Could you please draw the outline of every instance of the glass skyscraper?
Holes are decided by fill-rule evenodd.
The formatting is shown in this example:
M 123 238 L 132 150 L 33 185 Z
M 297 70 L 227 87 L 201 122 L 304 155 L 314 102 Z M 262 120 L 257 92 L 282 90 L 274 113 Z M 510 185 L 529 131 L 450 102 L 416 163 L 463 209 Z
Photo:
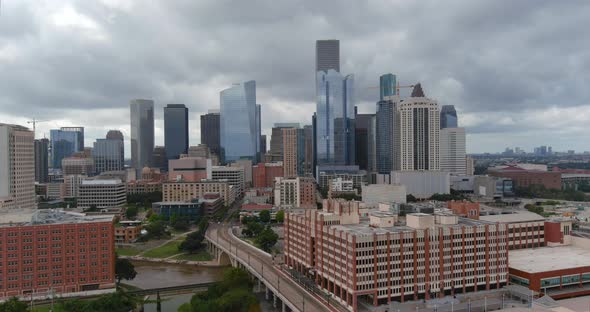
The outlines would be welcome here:
M 110 130 L 105 139 L 97 139 L 93 146 L 92 155 L 94 159 L 96 172 L 98 174 L 108 171 L 117 171 L 124 170 L 124 141 L 122 133 L 116 130 Z
M 220 155 L 220 115 L 219 110 L 211 110 L 206 114 L 200 116 L 201 138 L 201 143 L 206 144 L 210 151 L 219 157 Z
M 168 104 L 164 109 L 164 134 L 166 154 L 168 159 L 178 159 L 181 154 L 188 154 L 189 138 L 189 130 L 188 108 L 183 104 Z
M 457 128 L 458 126 L 458 122 L 457 113 L 454 106 L 452 105 L 443 105 L 441 109 L 440 116 L 440 127 L 441 129 L 448 128 Z
M 319 71 L 327 71 L 332 69 L 338 72 L 340 71 L 340 57 L 339 40 L 316 40 L 316 73 Z
M 68 157 L 77 152 L 81 150 L 80 145 L 81 140 L 80 139 L 81 133 L 77 131 L 65 131 L 61 129 L 54 129 L 50 130 L 51 152 L 51 160 L 52 168 L 57 169 L 61 169 L 61 163 L 62 159 Z
M 41 183 L 45 183 L 48 181 L 49 153 L 48 154 L 49 148 L 49 140 L 45 138 L 37 140 L 34 141 L 35 157 L 35 181 Z
M 344 76 L 335 70 L 330 70 L 317 72 L 316 83 L 317 96 L 316 123 L 316 148 L 317 165 L 355 165 L 355 117 L 353 91 L 354 79 L 353 75 Z
M 376 122 L 376 169 L 378 173 L 389 174 L 392 170 L 396 170 L 395 135 L 398 134 L 395 127 L 397 103 L 391 100 L 382 100 L 377 103 Z
M 385 97 L 397 95 L 396 94 L 396 76 L 390 73 L 389 74 L 385 74 L 381 76 L 380 77 L 380 100 L 383 100 L 387 98 Z
M 259 117 L 256 101 L 256 82 L 252 80 L 239 84 L 235 84 L 231 87 L 220 92 L 220 134 L 221 158 L 223 162 L 228 163 L 240 159 L 249 159 L 256 160 L 260 144 L 260 134 L 257 126 Z
M 152 100 L 138 99 L 130 101 L 130 118 L 131 130 L 130 134 L 131 142 L 131 166 L 136 169 L 137 176 L 140 176 L 141 169 L 146 166 L 151 166 L 154 147 L 154 103 Z

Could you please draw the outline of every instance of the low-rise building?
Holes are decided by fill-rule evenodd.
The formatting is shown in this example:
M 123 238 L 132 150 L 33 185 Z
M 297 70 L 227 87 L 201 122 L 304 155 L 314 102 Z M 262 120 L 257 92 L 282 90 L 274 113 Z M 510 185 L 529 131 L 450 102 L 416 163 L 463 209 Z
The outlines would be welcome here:
M 269 204 L 274 202 L 274 193 L 273 188 L 269 187 L 270 188 L 261 188 L 251 189 L 247 190 L 244 194 L 244 200 L 250 202 L 261 204 Z
M 234 167 L 216 166 L 212 166 L 212 180 L 217 181 L 227 181 L 230 185 L 234 187 L 235 192 L 239 195 L 244 191 L 245 187 L 245 175 L 243 167 Z
M 376 207 L 380 203 L 397 203 L 406 204 L 406 187 L 403 185 L 379 184 L 373 184 L 371 185 L 366 185 L 362 186 L 362 201 L 368 206 L 372 207 Z
M 213 216 L 214 215 L 224 207 L 223 203 L 223 199 L 221 197 L 218 193 L 207 193 L 203 195 L 203 197 L 199 199 L 199 201 L 202 205 L 202 210 L 204 214 L 205 215 L 209 217 Z
M 163 193 L 163 201 L 166 202 L 176 201 L 185 202 L 191 202 L 192 200 L 202 198 L 205 193 L 218 193 L 223 200 L 224 206 L 228 206 L 232 204 L 236 198 L 237 194 L 233 186 L 226 181 L 220 181 L 204 180 L 199 182 L 171 182 L 163 183 L 162 187 Z
M 197 200 L 196 200 L 192 202 L 156 202 L 152 204 L 152 208 L 153 212 L 162 217 L 166 220 L 169 220 L 172 216 L 181 217 L 186 217 L 195 222 L 202 214 L 202 204 Z
M 316 193 L 315 182 L 313 178 L 306 177 L 284 178 L 279 177 L 275 179 L 274 200 L 275 206 L 282 208 L 316 208 Z
M 519 211 L 521 212 L 506 214 L 480 215 L 479 219 L 486 221 L 507 224 L 508 228 L 508 246 L 510 250 L 518 249 L 542 247 L 546 245 L 545 240 L 545 218 L 535 213 L 524 211 Z
M 448 201 L 447 206 L 453 213 L 462 217 L 468 218 L 476 220 L 479 220 L 480 214 L 480 204 L 477 202 L 470 202 L 465 200 L 463 201 Z
M 278 162 L 270 163 L 259 163 L 253 166 L 253 188 L 262 188 L 273 187 L 274 185 L 275 178 L 279 177 L 283 177 L 283 162 Z
M 120 244 L 132 243 L 136 241 L 139 236 L 140 236 L 142 227 L 141 225 L 141 221 L 130 221 L 124 220 L 119 222 L 119 224 L 115 228 L 115 243 Z
M 536 170 L 530 170 L 515 166 L 509 166 L 501 168 L 490 168 L 488 171 L 489 175 L 499 177 L 512 179 L 516 187 L 542 186 L 548 189 L 553 189 L 560 190 L 562 186 L 561 176 L 561 172 L 555 172 Z
M 392 184 L 405 185 L 407 194 L 410 194 L 417 198 L 422 198 L 420 199 L 428 198 L 435 194 L 450 194 L 450 175 L 448 172 L 438 171 L 391 171 L 390 180 L 388 184 Z
M 185 158 L 169 160 L 168 169 L 168 181 L 198 182 L 204 179 L 211 179 L 212 174 L 211 171 L 211 160 L 206 158 L 192 157 L 187 157 Z
M 367 172 L 364 170 L 360 170 L 358 166 L 331 166 L 324 165 L 320 166 L 317 166 L 317 177 L 319 188 L 323 190 L 328 191 L 330 186 L 331 181 L 340 178 L 344 181 L 352 181 L 353 188 L 360 191 L 363 185 L 367 184 Z
M 72 157 L 63 158 L 61 162 L 62 170 L 63 175 L 81 175 L 90 176 L 94 175 L 95 171 L 95 167 L 93 158 L 85 157 L 76 157 L 72 156 Z
M 122 208 L 126 203 L 126 185 L 120 179 L 93 179 L 91 180 L 83 180 L 79 186 L 78 207 L 81 208 L 89 208 L 94 205 L 98 208 Z
M 162 182 L 158 181 L 142 180 L 133 180 L 126 183 L 127 194 L 142 194 L 147 193 L 162 192 Z

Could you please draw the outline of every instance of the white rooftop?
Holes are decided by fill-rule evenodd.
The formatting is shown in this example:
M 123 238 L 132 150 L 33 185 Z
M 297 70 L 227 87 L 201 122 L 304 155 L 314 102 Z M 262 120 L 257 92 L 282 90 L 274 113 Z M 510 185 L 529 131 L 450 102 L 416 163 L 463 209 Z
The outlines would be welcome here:
M 489 222 L 512 223 L 526 222 L 537 221 L 542 221 L 546 219 L 542 216 L 528 211 L 522 211 L 514 213 L 508 214 L 486 215 L 481 215 L 479 220 L 489 221 Z
M 89 180 L 84 180 L 82 181 L 82 185 L 111 185 L 123 183 L 122 182 L 120 179 L 87 179 Z
M 509 267 L 518 270 L 529 273 L 534 273 L 590 266 L 590 250 L 580 248 L 571 246 L 560 246 L 558 247 L 545 247 L 533 249 L 525 249 L 509 251 Z

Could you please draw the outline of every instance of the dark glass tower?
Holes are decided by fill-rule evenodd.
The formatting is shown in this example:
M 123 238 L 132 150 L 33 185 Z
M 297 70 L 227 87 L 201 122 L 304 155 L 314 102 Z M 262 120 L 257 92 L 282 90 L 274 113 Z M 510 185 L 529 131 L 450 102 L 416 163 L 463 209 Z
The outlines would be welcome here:
M 141 169 L 146 166 L 150 167 L 152 164 L 152 159 L 154 148 L 154 103 L 152 100 L 136 99 L 130 102 L 130 121 L 131 127 L 130 131 L 131 145 L 131 166 L 136 169 L 137 176 L 140 176 Z
M 220 114 L 218 110 L 211 110 L 206 114 L 200 116 L 201 138 L 201 144 L 206 144 L 209 148 L 212 153 L 220 157 Z
M 357 164 L 361 170 L 367 170 L 369 162 L 369 137 L 371 122 L 372 118 L 376 115 L 372 114 L 358 114 L 355 107 L 355 138 L 356 160 Z
M 457 128 L 458 126 L 458 122 L 457 113 L 453 105 L 443 105 L 441 109 L 440 116 L 440 127 L 441 129 L 446 128 Z
M 338 72 L 340 71 L 340 59 L 339 44 L 339 40 L 316 40 L 316 73 L 319 71 L 327 71 L 332 69 Z
M 167 154 L 168 159 L 177 159 L 181 156 L 179 155 L 188 153 L 189 138 L 188 109 L 184 104 L 168 104 L 164 109 L 164 129 L 166 156 Z
M 122 133 L 116 130 L 109 130 L 105 139 L 97 139 L 92 150 L 92 155 L 94 159 L 96 172 L 98 174 L 108 171 L 117 171 L 124 170 L 124 139 Z
M 389 74 L 385 74 L 381 76 L 380 77 L 380 100 L 384 100 L 386 97 L 396 95 L 396 76 L 390 73 Z
M 394 125 L 396 109 L 396 102 L 389 100 L 382 100 L 377 103 L 376 122 L 376 169 L 378 173 L 389 174 L 394 168 L 395 159 L 394 150 L 394 138 L 396 129 L 395 129 Z
M 49 164 L 48 159 L 49 159 L 48 154 L 49 140 L 45 138 L 37 140 L 35 140 L 35 146 L 34 144 L 35 154 L 35 181 L 42 183 L 46 183 L 48 180 L 48 168 Z

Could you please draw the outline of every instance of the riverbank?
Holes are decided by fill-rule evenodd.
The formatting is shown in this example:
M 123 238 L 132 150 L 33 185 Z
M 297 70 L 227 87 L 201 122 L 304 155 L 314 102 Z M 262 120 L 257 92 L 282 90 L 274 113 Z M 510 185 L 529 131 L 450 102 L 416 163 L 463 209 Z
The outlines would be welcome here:
M 216 261 L 212 260 L 208 261 L 196 261 L 168 258 L 152 258 L 140 256 L 118 256 L 122 259 L 127 259 L 131 261 L 139 261 L 157 263 L 175 264 L 182 265 L 188 265 L 208 267 L 218 267 L 220 268 L 228 266 L 226 265 L 221 265 Z

